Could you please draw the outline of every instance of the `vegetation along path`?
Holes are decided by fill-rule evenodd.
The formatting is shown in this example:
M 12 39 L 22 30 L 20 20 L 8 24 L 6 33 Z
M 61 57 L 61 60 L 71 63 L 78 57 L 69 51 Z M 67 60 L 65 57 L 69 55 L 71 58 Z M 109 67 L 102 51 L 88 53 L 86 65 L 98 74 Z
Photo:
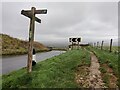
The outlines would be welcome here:
M 82 67 L 79 68 L 79 72 L 77 72 L 76 76 L 76 80 L 79 85 L 84 87 L 91 88 L 104 88 L 105 85 L 104 84 L 102 79 L 100 69 L 99 71 L 100 65 L 97 58 L 95 54 L 91 52 L 89 52 L 90 54 L 91 62 L 90 66 L 86 66 Z M 81 73 L 85 72 L 83 73 L 87 72 L 85 73 L 87 74 L 81 75 Z
M 94 53 L 98 59 L 98 61 L 100 65 L 99 71 L 100 69 L 102 79 L 104 83 L 104 86 L 110 88 L 118 88 L 118 87 L 120 84 L 118 80 L 120 79 L 118 79 L 120 75 L 119 76 L 118 58 L 119 54 L 117 54 L 113 52 L 110 53 L 110 52 L 94 48 L 90 47 L 86 48 L 86 49 Z
M 23 68 L 19 70 L 15 71 L 5 75 L 2 75 L 2 87 L 5 88 L 48 88 L 92 88 L 92 89 L 108 87 L 113 88 L 117 88 L 115 87 L 119 84 L 117 79 L 118 77 L 118 55 L 97 49 L 96 49 L 89 47 L 90 48 L 86 48 L 86 50 L 83 48 L 78 49 L 80 50 L 74 50 L 66 51 L 66 53 L 61 54 L 58 56 L 53 57 L 37 63 L 36 66 L 33 67 L 33 72 L 32 70 L 31 74 L 27 74 L 26 69 L 27 68 Z

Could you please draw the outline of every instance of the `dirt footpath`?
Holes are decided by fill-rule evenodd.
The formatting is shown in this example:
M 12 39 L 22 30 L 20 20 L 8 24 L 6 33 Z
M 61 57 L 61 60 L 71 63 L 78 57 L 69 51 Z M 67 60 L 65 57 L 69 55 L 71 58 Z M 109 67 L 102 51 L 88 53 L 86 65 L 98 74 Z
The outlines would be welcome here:
M 79 67 L 79 70 L 76 74 L 76 82 L 81 86 L 87 88 L 93 88 L 91 89 L 98 88 L 105 88 L 105 86 L 102 79 L 100 69 L 99 71 L 100 65 L 96 56 L 95 55 L 95 54 L 91 53 L 93 52 L 90 52 L 91 56 L 91 63 L 90 67 L 85 67 L 85 65 L 83 69 L 83 67 Z M 83 71 L 87 73 L 87 74 L 83 76 L 83 74 L 81 77 L 82 70 L 85 70 Z
M 91 52 L 91 62 L 90 71 L 88 79 L 89 79 L 89 87 L 94 88 L 104 88 L 104 84 L 102 80 L 101 73 L 99 69 L 100 67 L 100 65 L 96 56 Z

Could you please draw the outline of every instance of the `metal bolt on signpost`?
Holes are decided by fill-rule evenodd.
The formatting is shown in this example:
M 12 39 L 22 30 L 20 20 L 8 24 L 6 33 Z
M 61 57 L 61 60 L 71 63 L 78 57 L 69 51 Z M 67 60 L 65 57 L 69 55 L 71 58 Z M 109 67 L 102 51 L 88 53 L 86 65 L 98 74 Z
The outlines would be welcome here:
M 42 10 L 36 10 L 36 8 L 34 7 L 32 7 L 31 10 L 22 10 L 21 13 L 23 15 L 29 18 L 30 18 L 30 22 L 29 35 L 29 41 L 28 52 L 28 56 L 27 69 L 27 70 L 29 74 L 32 70 L 32 55 L 33 47 L 34 37 L 34 33 L 35 21 L 39 23 L 41 23 L 41 20 L 38 18 L 34 16 L 37 14 L 47 14 L 47 10 L 46 9 Z

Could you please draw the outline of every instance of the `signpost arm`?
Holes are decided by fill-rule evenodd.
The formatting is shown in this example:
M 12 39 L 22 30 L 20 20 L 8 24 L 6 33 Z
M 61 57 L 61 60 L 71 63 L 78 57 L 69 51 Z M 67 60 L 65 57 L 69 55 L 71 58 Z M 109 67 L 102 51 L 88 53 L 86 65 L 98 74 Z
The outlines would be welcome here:
M 21 13 L 23 15 L 31 19 L 32 17 L 32 15 L 30 11 L 29 12 L 27 11 L 22 10 Z M 35 21 L 39 23 L 41 23 L 41 19 L 40 19 L 36 17 L 35 16 Z

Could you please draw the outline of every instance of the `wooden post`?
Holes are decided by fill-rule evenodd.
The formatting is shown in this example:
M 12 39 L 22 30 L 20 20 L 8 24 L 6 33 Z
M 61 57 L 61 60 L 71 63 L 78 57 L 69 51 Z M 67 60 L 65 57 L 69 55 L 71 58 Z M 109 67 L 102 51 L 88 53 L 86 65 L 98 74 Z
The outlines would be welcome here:
M 101 50 L 103 50 L 103 42 L 105 41 L 102 41 L 101 46 Z
M 99 42 L 97 42 L 97 47 L 98 49 Z
M 41 23 L 41 20 L 39 18 L 35 17 L 35 14 L 46 14 L 47 12 L 46 8 L 45 10 L 36 10 L 36 8 L 34 7 L 32 7 L 31 10 L 22 10 L 21 13 L 23 15 L 29 18 L 30 18 L 30 22 L 29 35 L 29 39 L 28 52 L 28 56 L 27 67 L 27 71 L 29 74 L 32 70 L 32 57 L 33 47 L 34 37 L 34 33 L 35 21 L 39 23 Z
M 72 42 L 72 51 L 73 49 L 73 40 Z
M 72 42 L 72 38 L 69 38 L 69 42 L 71 43 Z M 70 47 L 72 51 L 72 43 L 70 46 Z
M 110 43 L 110 52 L 112 52 L 112 42 L 113 40 L 111 38 Z
M 94 48 L 96 45 L 96 43 L 94 43 Z
M 75 38 L 78 40 L 76 40 L 78 43 L 78 50 L 80 46 L 79 42 L 80 43 L 81 42 L 81 38 Z
M 33 6 L 31 9 L 32 15 L 31 13 L 32 17 L 30 20 L 30 25 L 29 36 L 29 40 L 28 53 L 28 61 L 27 65 L 28 69 L 27 67 L 28 70 L 27 70 L 29 74 L 32 70 L 32 54 L 33 48 L 34 36 L 34 32 L 35 18 L 35 8 Z
M 77 41 L 75 42 L 76 50 L 78 48 Z
M 78 50 L 79 48 L 79 40 L 78 42 Z

